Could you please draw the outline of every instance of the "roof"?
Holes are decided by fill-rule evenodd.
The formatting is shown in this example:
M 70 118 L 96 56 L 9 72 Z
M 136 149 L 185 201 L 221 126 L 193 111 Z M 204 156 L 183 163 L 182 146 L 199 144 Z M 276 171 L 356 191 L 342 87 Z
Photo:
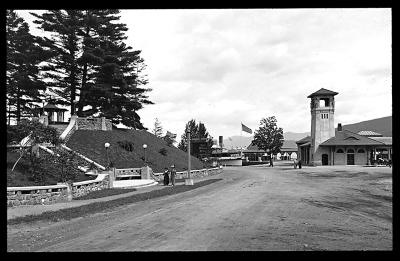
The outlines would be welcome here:
M 311 142 L 311 136 L 307 136 L 305 137 L 300 140 L 295 143 L 297 144 L 302 144 L 307 142 Z
M 385 145 L 382 142 L 354 133 L 347 130 L 344 130 L 340 131 L 336 131 L 335 136 L 331 138 L 320 144 L 320 146 L 330 146 L 351 145 Z
M 309 95 L 307 98 L 310 98 L 316 96 L 324 95 L 328 95 L 333 96 L 338 94 L 339 93 L 335 92 L 322 88 L 321 89 Z
M 371 137 L 369 138 L 383 143 L 386 145 L 392 145 L 392 137 Z
M 307 142 L 302 144 L 298 144 L 299 146 L 300 147 L 304 147 L 312 145 L 311 144 L 311 142 L 309 141 Z
M 47 104 L 42 108 L 44 109 L 51 110 L 66 111 L 68 110 L 66 109 L 57 107 L 56 105 L 49 103 Z
M 373 137 L 382 137 L 383 135 L 379 133 L 371 131 L 363 130 L 364 131 L 359 131 L 357 134 L 364 136 Z
M 356 133 L 367 130 L 367 131 L 371 131 L 382 134 L 382 136 L 387 137 L 392 137 L 392 116 L 388 116 L 386 117 L 385 117 L 369 120 L 351 124 L 342 125 L 342 129 L 348 130 L 352 132 Z
M 280 150 L 284 152 L 297 151 L 297 146 L 295 141 L 291 140 L 284 140 L 284 142 Z M 246 152 L 264 152 L 264 150 L 260 150 L 256 145 L 252 145 L 250 144 L 245 151 Z

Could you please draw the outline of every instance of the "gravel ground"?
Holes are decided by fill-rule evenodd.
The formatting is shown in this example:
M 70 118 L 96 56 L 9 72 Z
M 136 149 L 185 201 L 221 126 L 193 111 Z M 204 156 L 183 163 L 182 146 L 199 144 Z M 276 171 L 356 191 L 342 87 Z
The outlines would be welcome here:
M 226 167 L 223 173 L 209 178 L 222 178 L 222 180 L 187 192 L 139 202 L 81 218 L 53 223 L 40 222 L 28 225 L 7 226 L 7 251 L 197 251 L 220 250 L 225 251 L 290 250 L 392 250 L 392 169 L 386 167 L 376 168 L 344 166 L 305 167 L 296 170 L 290 165 L 275 164 L 274 168 L 263 166 L 235 167 Z

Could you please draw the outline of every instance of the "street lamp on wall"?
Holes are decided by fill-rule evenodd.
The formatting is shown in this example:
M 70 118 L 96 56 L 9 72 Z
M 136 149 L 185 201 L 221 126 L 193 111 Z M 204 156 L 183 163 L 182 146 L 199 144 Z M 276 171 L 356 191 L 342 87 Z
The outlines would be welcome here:
M 107 160 L 107 169 L 109 169 L 110 161 L 109 162 L 109 157 L 108 150 L 110 146 L 110 143 L 105 143 L 104 146 L 106 150 Z
M 147 165 L 146 154 L 146 152 L 147 144 L 143 144 L 144 154 L 144 160 L 146 165 Z

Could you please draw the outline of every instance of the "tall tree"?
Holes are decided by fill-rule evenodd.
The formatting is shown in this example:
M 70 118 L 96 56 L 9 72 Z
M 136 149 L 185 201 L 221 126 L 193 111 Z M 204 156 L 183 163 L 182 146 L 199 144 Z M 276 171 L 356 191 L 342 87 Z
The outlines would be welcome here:
M 279 152 L 283 144 L 284 137 L 283 136 L 283 129 L 277 126 L 277 121 L 274 115 L 270 117 L 264 118 L 260 120 L 260 125 L 259 129 L 255 131 L 254 138 L 251 145 L 256 145 L 260 149 L 264 150 L 265 152 L 270 153 L 270 156 Z
M 152 90 L 141 87 L 148 83 L 146 76 L 141 76 L 142 72 L 145 68 L 144 61 L 140 56 L 140 51 L 132 51 L 132 47 L 126 45 L 123 41 L 127 39 L 125 32 L 128 30 L 125 24 L 117 23 L 120 18 L 118 10 L 101 10 L 96 13 L 91 13 L 93 19 L 94 14 L 102 26 L 93 29 L 98 36 L 96 43 L 98 44 L 91 54 L 95 54 L 97 66 L 93 75 L 94 80 L 83 89 L 80 104 L 90 105 L 90 109 L 81 112 L 85 114 L 99 114 L 111 119 L 115 124 L 120 123 L 138 129 L 144 129 L 137 111 L 143 108 L 143 104 L 153 104 L 145 93 Z
M 165 142 L 166 140 L 167 145 L 171 147 L 172 146 L 173 146 L 176 141 L 176 137 L 177 135 L 172 133 L 168 131 L 167 131 L 165 136 L 163 138 Z
M 161 125 L 161 122 L 157 119 L 159 118 L 155 118 L 154 126 L 153 131 L 153 133 L 156 137 L 161 138 L 163 135 L 163 129 Z
M 178 143 L 178 148 L 184 151 L 187 151 L 187 132 L 190 131 L 190 134 L 191 138 L 196 137 L 197 137 L 198 129 L 198 127 L 195 120 L 193 119 L 192 119 L 186 123 L 184 132 L 181 136 L 181 140 L 179 144 Z
M 72 115 L 75 111 L 75 103 L 81 75 L 81 70 L 78 63 L 78 58 L 81 51 L 80 46 L 82 40 L 78 37 L 82 32 L 82 19 L 83 15 L 81 10 L 51 10 L 39 15 L 40 14 L 30 13 L 37 18 L 34 23 L 40 26 L 38 28 L 51 33 L 51 38 L 43 37 L 42 41 L 42 45 L 53 52 L 53 57 L 42 68 L 45 73 L 45 77 L 50 80 L 48 83 L 51 90 L 59 96 L 59 100 L 57 100 L 57 104 L 70 105 Z
M 77 114 L 81 116 L 104 116 L 112 120 L 116 124 L 120 123 L 136 129 L 144 129 L 137 111 L 143 108 L 144 104 L 154 104 L 148 98 L 147 94 L 151 89 L 142 87 L 149 82 L 143 74 L 145 67 L 144 60 L 140 56 L 141 51 L 132 49 L 123 42 L 127 39 L 125 33 L 128 29 L 125 24 L 119 22 L 120 18 L 120 11 L 115 9 L 105 10 L 51 10 L 41 15 L 30 13 L 38 19 L 34 21 L 43 30 L 52 33 L 52 39 L 43 38 L 44 46 L 54 51 L 55 56 L 43 69 L 47 71 L 47 76 L 53 80 L 49 83 L 61 98 L 57 104 L 69 104 L 75 112 L 74 101 L 79 98 L 76 105 L 78 109 Z
M 10 124 L 10 119 L 14 118 L 19 122 L 23 116 L 32 116 L 37 110 L 37 103 L 40 102 L 43 94 L 46 89 L 46 86 L 41 77 L 39 71 L 39 64 L 43 61 L 49 58 L 51 54 L 42 49 L 38 38 L 30 34 L 28 24 L 12 10 L 7 10 L 6 16 L 7 20 L 6 24 L 7 46 L 7 60 L 6 77 L 8 116 L 8 124 Z
M 188 129 L 190 132 L 190 137 L 193 138 L 203 138 L 207 139 L 207 147 L 211 148 L 212 144 L 213 146 L 212 138 L 208 132 L 204 124 L 200 122 L 197 125 L 196 120 L 192 119 L 186 124 L 184 133 L 182 134 L 180 143 L 178 144 L 178 148 L 184 151 L 187 151 L 187 135 Z

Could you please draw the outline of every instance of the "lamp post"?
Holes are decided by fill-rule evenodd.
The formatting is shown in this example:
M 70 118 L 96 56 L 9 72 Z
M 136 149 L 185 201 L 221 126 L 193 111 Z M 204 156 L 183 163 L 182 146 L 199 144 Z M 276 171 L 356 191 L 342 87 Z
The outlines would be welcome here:
M 109 157 L 108 150 L 110 146 L 110 143 L 105 143 L 104 145 L 106 150 L 107 160 L 107 169 L 109 169 L 109 164 L 110 166 L 109 161 Z
M 190 130 L 188 130 L 187 133 L 187 143 L 188 159 L 188 177 L 189 178 L 185 179 L 185 185 L 193 185 L 193 179 L 191 177 L 191 166 L 190 143 Z
M 146 152 L 147 144 L 143 144 L 144 153 L 144 157 L 145 165 L 147 165 L 146 154 Z

